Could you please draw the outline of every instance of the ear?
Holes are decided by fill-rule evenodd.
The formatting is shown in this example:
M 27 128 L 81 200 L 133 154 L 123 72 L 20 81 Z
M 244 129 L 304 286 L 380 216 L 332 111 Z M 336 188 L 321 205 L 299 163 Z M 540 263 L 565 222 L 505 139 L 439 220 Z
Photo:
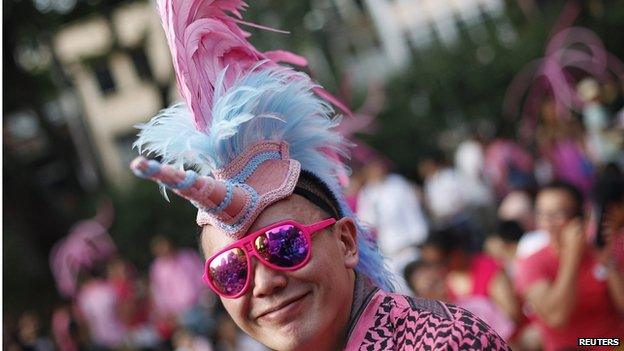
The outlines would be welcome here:
M 355 269 L 359 261 L 359 255 L 357 241 L 357 231 L 355 223 L 351 218 L 344 217 L 334 224 L 337 232 L 340 245 L 341 253 L 343 254 L 345 267 L 351 269 Z

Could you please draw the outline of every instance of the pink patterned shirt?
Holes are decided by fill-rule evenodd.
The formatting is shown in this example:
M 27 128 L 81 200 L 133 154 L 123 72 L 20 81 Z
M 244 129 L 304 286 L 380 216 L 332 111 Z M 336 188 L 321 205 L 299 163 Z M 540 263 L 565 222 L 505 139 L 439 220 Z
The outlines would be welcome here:
M 376 351 L 381 350 L 399 350 L 403 351 L 420 350 L 510 350 L 505 341 L 484 322 L 469 312 L 456 306 L 437 301 L 410 297 L 383 291 L 373 285 L 365 278 L 358 275 L 354 295 L 354 301 L 351 313 L 345 350 L 349 351 L 358 350 Z

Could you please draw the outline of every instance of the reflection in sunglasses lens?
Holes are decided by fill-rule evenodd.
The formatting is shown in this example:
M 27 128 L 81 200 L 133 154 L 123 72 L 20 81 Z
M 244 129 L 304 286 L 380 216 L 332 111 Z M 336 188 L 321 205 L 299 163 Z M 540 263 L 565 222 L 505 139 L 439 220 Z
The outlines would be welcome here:
M 308 245 L 304 233 L 298 228 L 292 225 L 283 225 L 267 231 L 264 235 L 258 236 L 254 243 L 255 248 L 262 258 L 271 263 L 281 267 L 292 267 L 302 262 L 306 257 L 308 253 Z
M 214 258 L 209 265 L 209 276 L 211 281 L 214 285 L 222 294 L 231 296 L 240 292 L 244 287 L 246 282 L 248 271 L 246 255 L 242 249 L 235 248 L 224 252 Z

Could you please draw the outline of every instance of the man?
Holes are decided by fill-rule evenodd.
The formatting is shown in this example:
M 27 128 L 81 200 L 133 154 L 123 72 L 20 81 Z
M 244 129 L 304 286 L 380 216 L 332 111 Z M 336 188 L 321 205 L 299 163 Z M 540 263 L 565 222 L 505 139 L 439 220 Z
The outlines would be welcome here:
M 425 203 L 431 216 L 432 227 L 443 228 L 451 227 L 462 232 L 469 238 L 468 245 L 469 252 L 479 252 L 485 237 L 482 229 L 485 225 L 477 225 L 475 213 L 468 205 L 466 191 L 467 186 L 458 172 L 447 164 L 444 155 L 438 152 L 434 152 L 420 160 L 418 164 L 418 171 L 424 182 Z
M 585 226 L 583 219 L 583 198 L 579 190 L 566 183 L 557 182 L 544 187 L 539 192 L 536 199 L 536 223 L 538 228 L 548 233 L 550 240 L 545 247 L 525 258 L 519 260 L 515 277 L 517 287 L 522 296 L 531 305 L 542 333 L 545 350 L 556 350 L 576 348 L 579 337 L 590 338 L 622 338 L 624 334 L 624 319 L 621 314 L 624 310 L 624 275 L 612 263 L 612 258 L 602 253 L 613 253 L 610 247 L 602 252 L 588 245 Z
M 443 301 L 448 301 L 449 299 L 447 289 L 445 282 L 446 276 L 446 269 L 442 264 L 429 261 L 422 259 L 410 262 L 403 271 L 405 281 L 407 282 L 410 288 L 416 296 Z
M 244 3 L 236 1 L 161 0 L 159 7 L 172 51 L 180 91 L 188 104 L 171 107 L 142 127 L 137 145 L 139 149 L 159 155 L 166 165 L 139 157 L 130 165 L 137 175 L 157 182 L 191 201 L 198 209 L 197 223 L 202 227 L 201 244 L 207 258 L 204 281 L 219 296 L 229 314 L 244 331 L 270 348 L 278 350 L 335 350 L 339 349 L 404 350 L 425 348 L 480 349 L 506 349 L 505 343 L 484 323 L 466 311 L 434 301 L 408 298 L 388 292 L 392 280 L 377 249 L 346 204 L 338 179 L 345 169 L 338 156 L 345 153 L 345 142 L 332 129 L 336 124 L 333 110 L 326 101 L 337 101 L 303 74 L 279 65 L 277 60 L 301 65 L 305 59 L 288 52 L 259 52 L 247 40 L 248 34 L 237 27 Z M 197 170 L 181 171 L 183 165 Z
M 201 280 L 197 279 L 203 270 L 203 264 L 196 251 L 188 249 L 177 249 L 168 237 L 162 235 L 156 235 L 151 241 L 151 250 L 154 258 L 149 271 L 150 290 L 153 303 L 153 311 L 158 327 L 159 334 L 163 340 L 169 340 L 174 333 L 177 322 L 186 314 L 191 312 L 198 302 L 203 288 Z
M 375 229 L 377 242 L 382 254 L 390 258 L 389 265 L 392 271 L 397 275 L 401 273 L 407 264 L 418 256 L 416 245 L 422 242 L 427 235 L 428 225 L 414 186 L 401 176 L 397 174 L 388 174 L 388 167 L 380 160 L 373 160 L 363 168 L 366 175 L 366 182 L 359 194 L 357 217 Z M 407 293 L 407 285 L 403 290 Z
M 485 160 L 485 155 L 482 143 L 477 133 L 472 133 L 458 145 L 454 155 L 454 160 L 455 168 L 464 186 L 464 195 L 466 204 L 469 208 L 478 209 L 489 211 L 494 204 L 494 195 L 484 176 Z
M 452 168 L 447 166 L 443 156 L 437 153 L 425 157 L 418 163 L 418 171 L 424 182 L 424 188 L 426 203 L 432 217 L 434 224 L 439 225 L 446 223 L 457 221 L 457 217 L 461 217 L 466 207 L 465 190 L 458 173 Z
M 513 277 L 515 272 L 515 265 L 516 261 L 518 244 L 524 233 L 523 229 L 517 221 L 511 220 L 503 220 L 498 223 L 496 230 L 489 235 L 484 245 L 485 252 L 495 259 L 509 277 Z

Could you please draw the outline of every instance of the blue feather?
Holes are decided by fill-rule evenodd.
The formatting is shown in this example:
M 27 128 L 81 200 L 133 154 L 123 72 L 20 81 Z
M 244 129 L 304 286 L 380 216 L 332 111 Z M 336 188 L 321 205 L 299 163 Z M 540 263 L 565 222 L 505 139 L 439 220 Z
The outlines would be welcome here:
M 137 149 L 139 153 L 154 157 L 160 157 L 164 163 L 180 168 L 187 166 L 195 168 L 202 174 L 209 174 L 215 167 L 215 162 L 208 152 L 208 144 L 207 135 L 199 131 L 195 127 L 189 111 L 183 103 L 178 103 L 163 110 L 147 123 L 135 126 L 139 129 L 138 138 L 132 146 Z

